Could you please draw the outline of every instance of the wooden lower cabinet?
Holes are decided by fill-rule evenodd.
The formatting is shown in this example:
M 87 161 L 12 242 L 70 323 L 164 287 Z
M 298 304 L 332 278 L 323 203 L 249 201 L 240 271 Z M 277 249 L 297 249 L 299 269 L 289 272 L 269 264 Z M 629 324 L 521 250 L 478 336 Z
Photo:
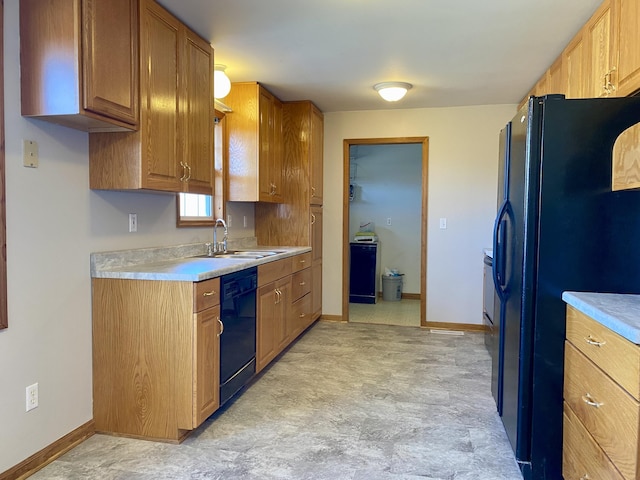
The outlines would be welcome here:
M 256 367 L 257 372 L 261 371 L 268 364 L 288 345 L 288 336 L 291 307 L 291 279 L 290 275 L 275 282 L 259 287 L 257 295 L 257 318 Z
M 567 312 L 567 338 L 565 343 L 564 390 L 563 474 L 565 479 L 581 478 L 598 479 L 625 479 L 630 480 L 640 478 L 640 471 L 638 467 L 640 411 L 640 403 L 638 397 L 638 385 L 640 381 L 637 372 L 640 348 L 569 305 Z
M 263 369 L 307 328 L 312 324 L 314 320 L 311 309 L 312 270 L 311 265 L 311 252 L 270 263 L 258 266 L 257 318 L 256 367 L 257 373 Z
M 219 407 L 219 339 L 220 331 L 219 278 L 196 283 L 172 281 L 131 280 L 94 278 L 93 283 L 93 384 L 94 418 L 96 430 L 100 432 L 157 440 L 179 442 Z

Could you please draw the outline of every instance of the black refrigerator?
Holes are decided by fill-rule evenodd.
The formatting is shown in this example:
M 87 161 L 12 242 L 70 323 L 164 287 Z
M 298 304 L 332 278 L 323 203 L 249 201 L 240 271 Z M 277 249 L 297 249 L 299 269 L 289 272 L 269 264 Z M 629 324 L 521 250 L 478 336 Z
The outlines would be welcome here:
M 507 434 L 525 479 L 561 479 L 562 449 L 563 364 L 565 327 L 565 305 L 560 296 L 565 290 L 603 292 L 640 293 L 640 191 L 612 191 L 612 149 L 618 134 L 640 121 L 640 98 L 565 99 L 563 95 L 549 95 L 544 97 L 532 97 L 501 133 L 498 204 L 493 243 L 494 256 L 493 273 L 497 294 L 495 310 L 499 318 L 496 343 L 498 354 L 493 365 L 493 394 Z

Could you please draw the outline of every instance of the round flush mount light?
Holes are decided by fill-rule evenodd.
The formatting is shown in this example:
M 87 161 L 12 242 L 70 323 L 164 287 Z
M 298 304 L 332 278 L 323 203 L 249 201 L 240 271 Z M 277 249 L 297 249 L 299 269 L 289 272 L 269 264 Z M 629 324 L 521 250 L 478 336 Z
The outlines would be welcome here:
M 373 87 L 379 94 L 383 99 L 390 102 L 394 102 L 399 100 L 403 98 L 407 92 L 413 86 L 409 83 L 403 82 L 383 82 L 377 84 Z
M 220 64 L 214 64 L 214 98 L 219 99 L 226 97 L 230 91 L 231 87 L 231 83 L 225 72 L 227 66 Z

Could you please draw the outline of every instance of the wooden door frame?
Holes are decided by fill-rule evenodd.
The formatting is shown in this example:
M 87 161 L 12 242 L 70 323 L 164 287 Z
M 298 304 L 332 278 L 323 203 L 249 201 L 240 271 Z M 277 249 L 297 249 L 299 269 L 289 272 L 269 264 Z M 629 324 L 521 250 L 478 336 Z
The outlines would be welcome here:
M 428 167 L 428 153 L 429 137 L 397 137 L 393 138 L 343 139 L 343 234 L 342 243 L 343 247 L 342 254 L 342 321 L 348 321 L 349 315 L 349 226 L 350 222 L 349 201 L 350 169 L 350 147 L 356 145 L 380 145 L 403 144 L 421 144 L 422 173 L 421 178 L 422 187 L 421 204 L 422 209 L 421 215 L 420 296 L 420 325 L 426 328 L 426 295 L 427 289 L 426 266 L 427 228 Z

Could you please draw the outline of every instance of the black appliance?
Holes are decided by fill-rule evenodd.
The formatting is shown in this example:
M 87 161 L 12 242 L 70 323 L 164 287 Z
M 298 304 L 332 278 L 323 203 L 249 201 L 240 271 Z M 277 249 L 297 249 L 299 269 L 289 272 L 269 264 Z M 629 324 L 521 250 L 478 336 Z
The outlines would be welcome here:
M 498 198 L 498 212 L 494 226 L 493 272 L 497 295 L 496 315 L 499 311 L 498 361 L 494 363 L 498 380 L 498 410 L 525 479 L 561 479 L 562 447 L 563 361 L 565 327 L 565 305 L 560 296 L 565 290 L 628 293 L 640 293 L 640 191 L 611 191 L 613 145 L 619 134 L 640 120 L 640 98 L 565 99 L 563 95 L 549 95 L 544 97 L 532 97 L 501 134 L 500 176 Z
M 363 303 L 372 304 L 376 303 L 379 286 L 380 269 L 379 264 L 380 250 L 380 246 L 379 242 L 350 242 L 350 273 L 349 302 L 356 303 Z
M 253 267 L 230 274 L 221 277 L 221 310 L 222 332 L 220 336 L 220 404 L 222 405 L 237 393 L 256 373 L 256 304 L 257 268 Z

